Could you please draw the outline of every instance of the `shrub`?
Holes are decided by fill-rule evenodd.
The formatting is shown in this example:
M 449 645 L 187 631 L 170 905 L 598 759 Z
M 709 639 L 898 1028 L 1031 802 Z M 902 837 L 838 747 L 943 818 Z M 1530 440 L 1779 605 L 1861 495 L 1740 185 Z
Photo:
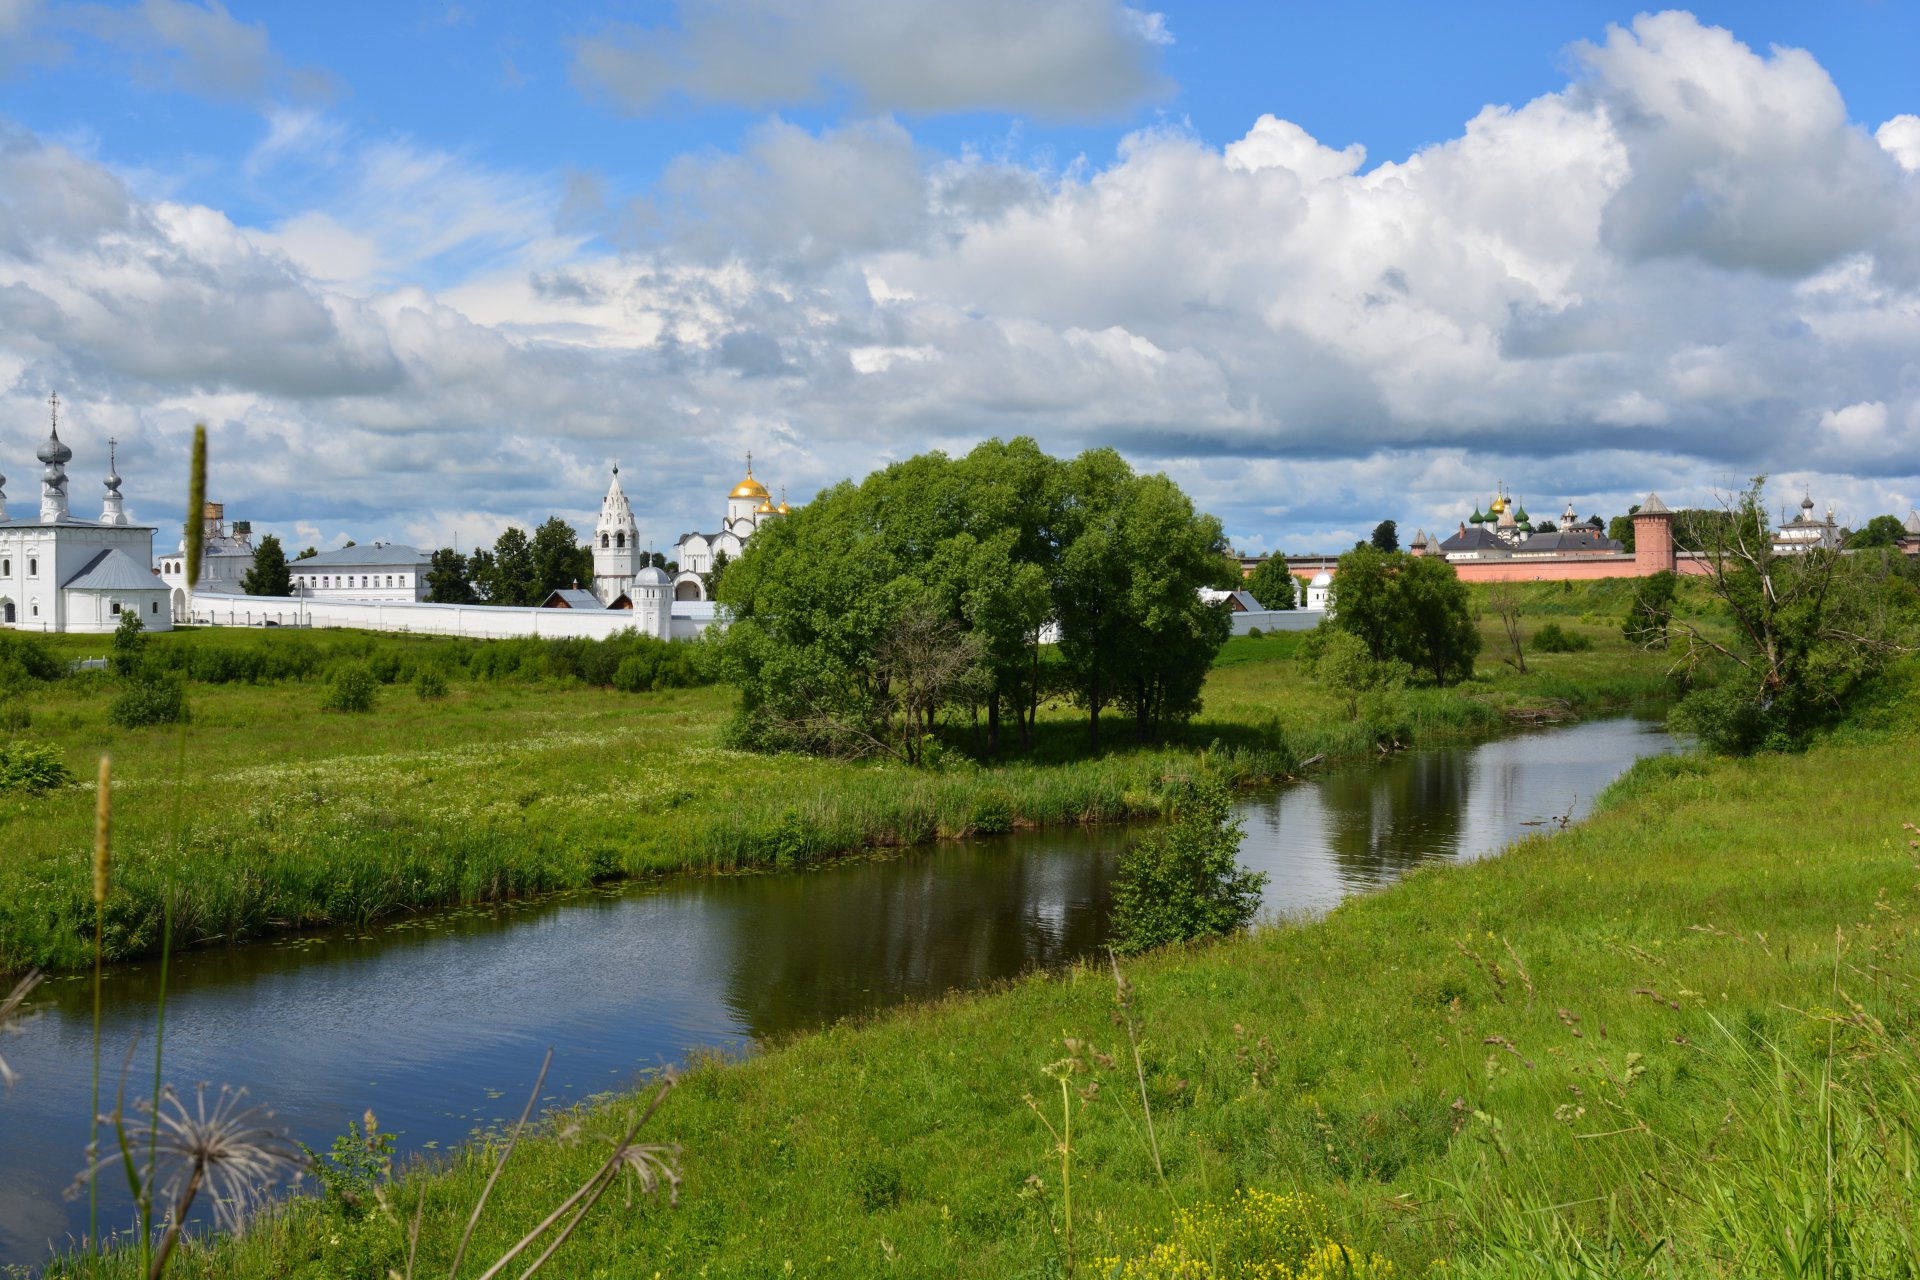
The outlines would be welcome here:
M 124 729 L 183 722 L 190 718 L 184 678 L 177 674 L 164 674 L 148 672 L 128 680 L 108 706 L 108 720 Z
M 128 677 L 137 675 L 143 668 L 147 638 L 144 626 L 137 612 L 129 610 L 122 613 L 112 639 L 111 669 L 119 676 Z
M 32 726 L 31 710 L 24 698 L 12 693 L 0 693 L 0 732 L 11 733 L 23 732 Z
M 10 631 L 0 631 L 0 687 L 12 687 L 27 681 L 51 682 L 60 679 L 66 672 L 66 666 L 45 643 L 32 636 Z
M 1354 1250 L 1330 1238 L 1324 1208 L 1310 1196 L 1250 1189 L 1235 1192 L 1225 1207 L 1211 1202 L 1176 1209 L 1170 1232 L 1131 1257 L 1105 1257 L 1098 1260 L 1099 1274 L 1126 1280 L 1184 1280 L 1188 1277 L 1246 1280 L 1283 1276 L 1299 1280 L 1384 1280 L 1397 1274 L 1392 1264 L 1378 1255 Z
M 0 793 L 21 791 L 37 793 L 68 785 L 76 780 L 65 765 L 59 751 L 51 744 L 21 740 L 0 744 Z
M 321 703 L 323 709 L 348 713 L 362 713 L 371 711 L 374 706 L 377 684 L 374 674 L 364 663 L 346 663 L 335 668 L 327 693 Z
M 1570 632 L 1555 622 L 1549 622 L 1536 631 L 1532 639 L 1533 646 L 1537 651 L 1551 653 L 1585 652 L 1594 646 L 1591 638 L 1581 632 Z
M 448 684 L 438 669 L 430 667 L 422 667 L 414 678 L 413 687 L 418 698 L 423 701 L 443 699 L 448 695 Z
M 1114 890 L 1113 935 L 1117 950 L 1131 955 L 1171 943 L 1231 933 L 1245 927 L 1256 915 L 1267 876 L 1241 867 L 1236 860 L 1243 825 L 1232 816 L 1229 794 L 1220 781 L 1205 776 L 1188 783 L 1177 800 L 1173 822 L 1144 836 L 1121 856 Z

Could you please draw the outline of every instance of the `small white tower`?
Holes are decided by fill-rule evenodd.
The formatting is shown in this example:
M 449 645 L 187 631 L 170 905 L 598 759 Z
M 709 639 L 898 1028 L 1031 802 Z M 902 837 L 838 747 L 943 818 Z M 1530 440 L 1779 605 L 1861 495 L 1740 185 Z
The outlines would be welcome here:
M 45 465 L 42 475 L 41 524 L 53 524 L 69 516 L 67 481 L 64 464 L 73 458 L 72 450 L 58 439 L 57 428 L 58 396 L 56 391 L 50 398 L 52 417 L 50 436 L 37 453 L 37 457 Z
M 609 605 L 633 586 L 635 576 L 643 564 L 643 553 L 638 543 L 638 530 L 629 502 L 620 485 L 616 464 L 595 528 L 593 546 L 594 590 L 603 605 Z
M 123 496 L 119 491 L 122 480 L 118 474 L 115 459 L 118 441 L 110 436 L 109 471 L 104 481 L 107 490 L 99 523 L 108 526 L 123 526 L 130 523 L 125 513 Z

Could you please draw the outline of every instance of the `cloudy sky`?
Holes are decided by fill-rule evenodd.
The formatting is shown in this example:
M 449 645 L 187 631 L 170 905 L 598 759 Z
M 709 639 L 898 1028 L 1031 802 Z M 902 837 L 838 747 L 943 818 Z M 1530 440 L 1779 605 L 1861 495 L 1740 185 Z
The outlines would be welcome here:
M 1501 480 L 1534 512 L 1619 513 L 1651 487 L 1676 506 L 1769 471 L 1783 500 L 1806 490 L 1855 523 L 1920 501 L 1920 7 L 1862 1 L 1724 4 L 1651 14 L 1603 4 L 1126 3 L 1109 0 L 689 0 L 534 6 L 483 1 L 286 4 L 0 0 L 0 466 L 15 515 L 33 507 L 48 391 L 60 391 L 80 508 L 95 504 L 110 434 L 136 517 L 174 523 L 191 423 L 210 424 L 214 497 L 300 545 L 380 538 L 465 546 L 557 511 L 587 528 L 614 461 L 656 546 L 714 524 L 751 448 L 757 474 L 795 501 L 892 458 L 1027 432 L 1058 453 L 1104 443 L 1179 480 L 1246 551 L 1339 549 L 1383 519 L 1449 529 Z

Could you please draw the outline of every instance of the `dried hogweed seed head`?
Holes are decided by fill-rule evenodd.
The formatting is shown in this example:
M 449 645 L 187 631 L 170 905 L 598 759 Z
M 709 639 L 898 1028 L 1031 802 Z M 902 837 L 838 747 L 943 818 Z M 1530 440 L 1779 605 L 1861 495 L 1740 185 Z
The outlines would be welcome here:
M 96 907 L 103 904 L 107 893 L 108 883 L 111 807 L 110 756 L 103 754 L 99 762 L 94 846 L 93 853 L 93 894 Z
M 185 524 L 186 575 L 189 589 L 196 587 L 200 571 L 204 539 L 204 515 L 206 495 L 206 427 L 196 423 L 191 456 L 189 498 Z

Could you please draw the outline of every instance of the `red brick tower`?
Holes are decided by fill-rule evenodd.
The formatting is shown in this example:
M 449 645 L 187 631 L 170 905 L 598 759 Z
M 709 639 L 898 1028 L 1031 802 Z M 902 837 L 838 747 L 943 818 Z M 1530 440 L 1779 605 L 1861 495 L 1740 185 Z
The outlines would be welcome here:
M 1635 542 L 1635 576 L 1649 576 L 1657 572 L 1675 570 L 1677 563 L 1672 533 L 1673 513 L 1654 493 L 1650 493 L 1646 501 L 1632 517 Z

